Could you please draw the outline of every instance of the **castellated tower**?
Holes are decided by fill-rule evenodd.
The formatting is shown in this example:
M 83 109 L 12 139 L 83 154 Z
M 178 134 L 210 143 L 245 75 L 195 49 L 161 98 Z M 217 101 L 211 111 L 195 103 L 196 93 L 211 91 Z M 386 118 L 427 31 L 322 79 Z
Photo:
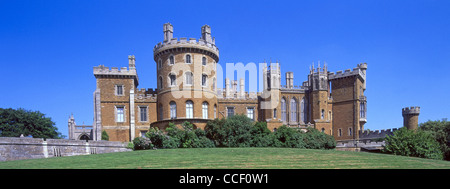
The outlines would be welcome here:
M 211 36 L 211 27 L 205 24 L 201 29 L 201 39 L 189 38 L 173 38 L 173 27 L 170 23 L 166 23 L 163 28 L 164 36 L 164 41 L 157 44 L 153 50 L 157 71 L 156 77 L 157 81 L 157 121 L 150 125 L 163 129 L 170 121 L 179 124 L 185 121 L 190 121 L 197 127 L 203 128 L 209 120 L 214 119 L 217 107 L 216 82 L 216 67 L 219 60 L 219 51 L 215 44 L 215 40 Z
M 404 120 L 404 124 L 402 125 L 405 127 L 409 130 L 417 130 L 418 126 L 418 119 L 420 112 L 420 107 L 416 106 L 418 107 L 407 107 L 402 109 L 402 115 Z

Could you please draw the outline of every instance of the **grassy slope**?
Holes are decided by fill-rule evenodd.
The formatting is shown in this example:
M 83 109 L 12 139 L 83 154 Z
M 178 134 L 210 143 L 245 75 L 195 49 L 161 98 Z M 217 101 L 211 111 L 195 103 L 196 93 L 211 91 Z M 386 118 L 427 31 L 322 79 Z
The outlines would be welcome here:
M 359 152 L 347 152 L 331 150 L 316 150 L 281 148 L 211 148 L 207 149 L 170 149 L 126 152 L 105 154 L 88 155 L 84 156 L 60 157 L 41 159 L 0 162 L 0 168 L 30 168 L 75 169 L 94 168 L 98 169 L 125 168 L 127 169 L 144 168 L 178 168 L 182 169 L 191 168 L 226 168 L 235 169 L 248 168 L 299 169 L 306 168 L 313 169 L 317 168 L 344 169 L 363 168 L 367 169 L 380 168 L 392 169 L 423 168 L 439 168 L 450 169 L 450 162 L 417 158 Z

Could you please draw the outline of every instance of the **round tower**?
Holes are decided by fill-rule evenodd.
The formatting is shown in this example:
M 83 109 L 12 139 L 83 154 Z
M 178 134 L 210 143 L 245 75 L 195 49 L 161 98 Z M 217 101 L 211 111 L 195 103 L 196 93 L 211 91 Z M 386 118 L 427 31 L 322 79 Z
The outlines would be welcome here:
M 418 107 L 406 107 L 402 109 L 402 113 L 404 121 L 404 122 L 403 126 L 410 130 L 417 130 L 418 126 L 418 119 L 420 111 L 420 107 L 416 106 Z
M 206 122 L 218 116 L 216 88 L 216 69 L 219 58 L 219 51 L 215 44 L 215 40 L 211 36 L 211 28 L 207 25 L 202 26 L 201 39 L 189 38 L 173 38 L 173 27 L 169 22 L 164 25 L 164 41 L 157 44 L 153 49 L 157 70 L 156 78 L 157 80 L 157 122 L 151 125 L 163 128 L 170 122 L 180 124 L 185 121 L 189 121 L 197 127 L 203 128 Z

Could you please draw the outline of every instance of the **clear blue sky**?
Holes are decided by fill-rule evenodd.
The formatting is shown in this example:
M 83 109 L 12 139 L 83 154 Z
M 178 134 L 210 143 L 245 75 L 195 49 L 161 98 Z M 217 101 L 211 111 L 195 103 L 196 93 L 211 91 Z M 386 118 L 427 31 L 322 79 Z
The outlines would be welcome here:
M 139 88 L 156 88 L 156 68 L 152 50 L 155 44 L 163 40 L 162 25 L 168 21 L 174 25 L 174 37 L 200 37 L 200 28 L 205 24 L 210 25 L 220 51 L 220 64 L 241 62 L 245 64 L 251 62 L 257 63 L 271 59 L 280 61 L 283 78 L 286 71 L 293 71 L 295 86 L 306 80 L 310 63 L 326 61 L 330 71 L 350 69 L 362 62 L 368 62 L 367 78 L 368 120 L 365 128 L 373 130 L 402 127 L 401 108 L 409 106 L 421 106 L 420 122 L 449 118 L 450 98 L 450 1 L 390 1 L 377 0 L 355 1 L 176 1 L 126 1 L 104 0 L 82 1 L 78 0 L 8 1 L 1 0 L 0 5 L 0 73 L 3 79 L 0 95 L 0 108 L 22 108 L 41 111 L 54 121 L 62 134 L 67 135 L 67 121 L 70 114 L 74 114 L 77 124 L 93 124 L 93 95 L 96 85 L 92 67 L 102 64 L 111 67 L 122 67 L 128 64 L 127 56 L 134 53 L 140 81 Z

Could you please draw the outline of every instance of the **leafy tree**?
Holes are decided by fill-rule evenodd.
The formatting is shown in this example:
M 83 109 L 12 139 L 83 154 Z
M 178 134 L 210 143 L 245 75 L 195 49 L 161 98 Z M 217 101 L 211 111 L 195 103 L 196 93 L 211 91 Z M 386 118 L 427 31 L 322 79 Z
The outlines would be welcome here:
M 307 127 L 307 132 L 303 133 L 304 137 L 303 139 L 305 143 L 305 147 L 309 149 L 332 149 L 336 147 L 336 143 L 333 137 L 324 133 L 323 133 L 316 129 L 309 127 L 308 129 Z
M 222 147 L 224 146 L 229 147 L 251 147 L 251 138 L 252 140 L 251 132 L 253 125 L 253 121 L 244 115 L 236 115 L 226 119 L 219 120 L 217 119 L 213 121 L 208 122 L 205 128 L 206 134 L 207 137 L 215 142 L 216 145 Z
M 109 136 L 105 130 L 103 130 L 101 134 L 101 140 L 109 141 Z
M 443 153 L 445 161 L 446 160 L 450 160 L 450 122 L 445 119 L 441 119 L 443 120 L 432 121 L 430 120 L 424 123 L 419 124 L 419 129 L 421 130 L 430 132 L 431 134 L 440 145 L 440 148 Z
M 251 131 L 252 141 L 251 146 L 254 147 L 269 147 L 273 146 L 275 138 L 271 131 L 267 128 L 267 123 L 265 122 L 256 122 L 254 126 Z
M 18 137 L 22 134 L 25 136 L 31 136 L 35 138 L 64 138 L 65 136 L 60 133 L 51 118 L 45 117 L 45 114 L 38 111 L 33 111 L 27 110 L 20 108 L 16 110 L 11 108 L 6 109 L 0 108 L 0 137 Z
M 435 159 L 442 159 L 443 155 L 439 143 L 435 139 L 430 132 L 420 130 L 414 131 L 403 127 L 398 130 L 394 132 L 392 136 L 386 136 L 386 145 L 383 151 L 397 155 L 408 156 Z
M 274 144 L 274 146 L 278 147 L 297 148 L 304 148 L 306 147 L 306 143 L 304 141 L 304 136 L 298 131 L 292 128 L 288 127 L 284 125 L 280 127 L 274 132 L 275 139 Z

